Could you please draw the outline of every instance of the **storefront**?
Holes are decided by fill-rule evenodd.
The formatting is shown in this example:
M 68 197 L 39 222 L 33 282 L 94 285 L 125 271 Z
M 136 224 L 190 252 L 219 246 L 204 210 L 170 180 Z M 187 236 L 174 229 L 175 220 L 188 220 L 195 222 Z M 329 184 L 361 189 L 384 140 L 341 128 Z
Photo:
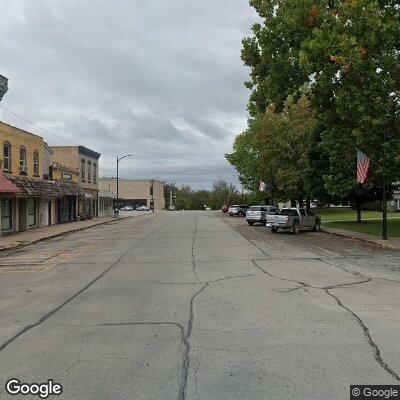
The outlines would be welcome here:
M 4 175 L 0 175 L 0 236 L 6 234 L 13 232 L 16 226 L 16 201 L 17 203 L 16 195 L 20 193 L 20 189 L 15 185 L 10 182 Z
M 78 197 L 83 194 L 77 183 L 72 182 L 37 180 L 12 176 L 5 178 L 7 182 L 11 184 L 16 189 L 12 196 L 1 191 L 1 179 L 0 182 L 0 197 L 1 203 L 0 207 L 1 231 L 3 234 L 23 231 L 39 227 L 51 226 L 56 224 L 74 221 L 78 219 L 77 211 Z

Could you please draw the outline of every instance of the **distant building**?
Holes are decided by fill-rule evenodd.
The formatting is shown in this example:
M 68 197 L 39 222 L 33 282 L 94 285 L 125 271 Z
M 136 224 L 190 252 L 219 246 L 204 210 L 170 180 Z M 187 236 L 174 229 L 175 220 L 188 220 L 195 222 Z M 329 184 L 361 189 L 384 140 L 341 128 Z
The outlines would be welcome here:
M 8 79 L 5 77 L 1 75 L 0 76 L 0 101 L 1 101 L 3 97 L 8 90 Z
M 98 185 L 98 161 L 101 155 L 101 154 L 83 146 L 51 146 L 51 150 L 53 151 L 52 160 L 62 166 L 79 171 L 79 177 L 78 181 L 79 187 L 83 190 L 84 194 L 79 200 L 79 215 L 83 218 L 95 216 L 98 216 L 98 194 L 99 190 Z
M 135 180 L 119 179 L 119 202 L 120 206 L 130 205 L 135 206 L 143 205 L 150 209 L 150 208 L 154 207 L 155 210 L 161 210 L 165 208 L 164 187 L 163 183 L 157 180 Z M 117 180 L 114 178 L 101 178 L 99 181 L 99 191 L 112 191 L 116 197 L 117 191 Z
M 2 155 L 0 159 L 1 170 L 0 181 L 0 235 L 9 233 L 18 232 L 37 227 L 42 227 L 75 220 L 77 216 L 78 195 L 82 194 L 77 183 L 69 181 L 49 181 L 51 150 L 41 137 L 4 123 L 0 122 L 0 141 L 2 148 Z

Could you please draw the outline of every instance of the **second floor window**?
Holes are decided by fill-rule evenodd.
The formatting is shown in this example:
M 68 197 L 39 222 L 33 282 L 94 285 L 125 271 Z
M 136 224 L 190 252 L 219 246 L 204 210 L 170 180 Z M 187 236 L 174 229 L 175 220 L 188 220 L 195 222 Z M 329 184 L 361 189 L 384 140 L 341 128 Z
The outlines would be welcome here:
M 92 172 L 91 167 L 92 169 L 91 161 L 88 161 L 87 176 L 87 181 L 90 182 L 91 182 L 91 176 Z
M 21 147 L 20 150 L 20 174 L 25 175 L 27 174 L 26 154 L 26 149 L 23 147 Z
M 95 162 L 93 165 L 93 183 L 96 183 L 97 179 L 97 167 Z
M 3 170 L 7 171 L 11 171 L 11 147 L 10 143 L 6 142 L 3 145 Z
M 83 181 L 84 183 L 85 179 L 85 172 L 86 174 L 85 167 L 85 160 L 83 159 L 81 159 L 81 181 Z
M 35 151 L 33 154 L 33 173 L 35 176 L 39 176 L 39 155 L 38 151 Z

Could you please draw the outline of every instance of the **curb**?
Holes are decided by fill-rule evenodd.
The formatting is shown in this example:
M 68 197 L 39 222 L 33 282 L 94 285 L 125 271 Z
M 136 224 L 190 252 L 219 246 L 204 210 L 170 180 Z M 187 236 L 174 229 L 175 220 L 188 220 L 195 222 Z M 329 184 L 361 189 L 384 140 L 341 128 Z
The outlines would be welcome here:
M 129 219 L 145 217 L 149 215 L 155 215 L 153 214 L 143 214 L 141 215 L 136 215 L 128 216 L 123 218 L 113 219 L 101 222 L 93 225 L 76 228 L 71 229 L 66 231 L 54 234 L 50 236 L 44 237 L 28 242 L 5 248 L 0 249 L 0 254 L 5 252 L 18 250 L 25 247 L 47 240 L 67 235 L 68 234 L 88 229 L 93 228 L 112 223 Z
M 333 230 L 332 228 L 326 228 L 322 226 L 321 227 L 321 232 L 345 238 L 367 243 L 374 245 L 375 245 L 389 249 L 399 251 L 400 249 L 400 248 L 381 241 L 380 239 L 367 238 L 357 237 L 357 236 L 350 233 L 352 231 L 341 230 L 337 229 Z

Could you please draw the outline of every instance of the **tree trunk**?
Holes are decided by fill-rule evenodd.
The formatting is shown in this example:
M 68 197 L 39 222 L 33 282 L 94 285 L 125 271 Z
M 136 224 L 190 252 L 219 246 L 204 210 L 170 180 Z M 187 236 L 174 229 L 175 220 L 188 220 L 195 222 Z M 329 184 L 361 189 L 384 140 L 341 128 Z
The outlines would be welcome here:
M 291 207 L 296 207 L 296 200 L 295 199 L 291 199 L 290 201 L 291 205 Z
M 311 200 L 308 196 L 306 199 L 306 208 L 309 209 L 311 208 Z
M 357 223 L 361 223 L 362 222 L 361 215 L 361 203 L 359 202 L 356 203 L 357 217 Z

